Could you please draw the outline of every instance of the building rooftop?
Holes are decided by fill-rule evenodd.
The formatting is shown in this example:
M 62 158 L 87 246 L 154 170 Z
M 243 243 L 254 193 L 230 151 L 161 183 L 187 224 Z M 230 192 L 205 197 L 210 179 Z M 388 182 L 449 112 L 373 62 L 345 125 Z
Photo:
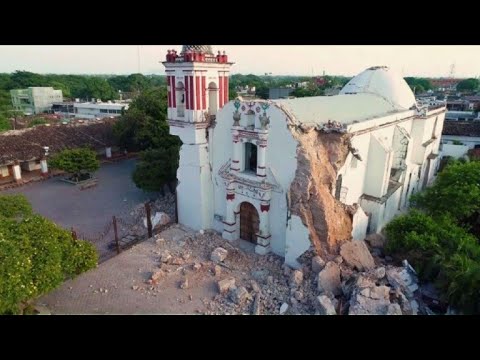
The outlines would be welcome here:
M 444 135 L 463 136 L 476 137 L 480 137 L 480 122 L 473 121 L 465 122 L 449 121 L 445 121 L 442 133 Z

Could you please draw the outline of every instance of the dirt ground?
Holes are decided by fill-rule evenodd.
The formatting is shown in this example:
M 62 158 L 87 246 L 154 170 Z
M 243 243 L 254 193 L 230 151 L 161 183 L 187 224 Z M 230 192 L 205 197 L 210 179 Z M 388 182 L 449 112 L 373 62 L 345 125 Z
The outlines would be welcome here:
M 281 305 L 285 302 L 297 301 L 293 299 L 289 300 L 291 290 L 284 275 L 283 259 L 274 255 L 260 256 L 253 253 L 253 244 L 242 241 L 232 245 L 213 232 L 195 233 L 175 224 L 153 238 L 141 243 L 113 258 L 101 264 L 97 268 L 64 283 L 61 287 L 39 299 L 37 305 L 45 306 L 54 314 L 250 314 L 254 312 L 254 295 L 252 289 L 252 280 L 266 296 L 261 312 L 265 314 L 278 314 Z M 249 295 L 245 302 L 238 303 L 219 293 L 217 281 L 234 277 L 237 287 L 245 286 Z M 220 267 L 209 260 L 211 252 L 218 246 L 222 246 L 228 251 L 228 255 Z M 290 307 L 289 313 L 312 313 L 305 295 L 303 303 L 299 301 L 297 306 Z M 154 273 L 160 274 L 159 280 L 152 283 L 151 278 Z M 167 257 L 166 252 L 172 256 L 166 264 L 161 262 Z M 182 289 L 181 285 L 188 278 L 188 287 Z

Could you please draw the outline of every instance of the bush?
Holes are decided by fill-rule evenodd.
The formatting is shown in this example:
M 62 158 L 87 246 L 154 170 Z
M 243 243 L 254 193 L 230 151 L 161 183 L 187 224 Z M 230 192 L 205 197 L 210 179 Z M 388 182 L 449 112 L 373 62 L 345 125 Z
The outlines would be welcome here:
M 94 151 L 87 148 L 79 148 L 77 149 L 63 150 L 63 151 L 53 156 L 49 162 L 51 167 L 65 171 L 69 173 L 73 174 L 73 178 L 77 181 L 80 179 L 85 178 L 85 173 L 93 172 L 99 169 L 99 162 L 97 158 L 97 154 Z
M 20 216 L 24 217 L 32 214 L 32 208 L 30 204 L 25 196 L 20 194 L 14 195 L 0 195 L 0 216 L 9 218 L 20 217 Z
M 15 218 L 19 213 L 14 211 L 12 216 L 0 216 L 0 314 L 18 314 L 29 301 L 53 289 L 62 283 L 65 279 L 73 277 L 96 266 L 98 260 L 98 256 L 93 245 L 87 242 L 78 240 L 74 241 L 70 232 L 59 227 L 49 220 L 39 215 L 34 215 L 24 212 L 25 217 L 20 220 Z M 0 203 L 8 203 L 15 197 L 9 196 L 0 196 Z
M 398 259 L 407 259 L 417 271 L 422 280 L 433 281 L 445 298 L 450 303 L 461 308 L 466 312 L 480 313 L 480 246 L 476 238 L 464 228 L 457 225 L 455 219 L 448 215 L 439 216 L 435 218 L 417 210 L 411 210 L 408 214 L 397 217 L 387 225 L 386 232 L 388 239 L 385 251 Z

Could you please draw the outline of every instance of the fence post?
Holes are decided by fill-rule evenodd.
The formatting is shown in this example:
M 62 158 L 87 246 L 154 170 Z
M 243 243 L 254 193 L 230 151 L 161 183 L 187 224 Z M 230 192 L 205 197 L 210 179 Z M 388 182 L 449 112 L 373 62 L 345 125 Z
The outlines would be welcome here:
M 151 209 L 150 204 L 148 201 L 145 205 L 147 219 L 147 223 L 148 235 L 149 238 L 153 237 L 152 225 L 151 218 Z
M 114 215 L 113 217 L 113 221 L 114 233 L 116 245 L 117 253 L 118 254 L 120 253 L 120 249 L 118 236 L 117 225 L 116 217 Z
M 76 241 L 78 239 L 77 234 L 72 226 L 71 230 L 71 234 L 74 241 Z

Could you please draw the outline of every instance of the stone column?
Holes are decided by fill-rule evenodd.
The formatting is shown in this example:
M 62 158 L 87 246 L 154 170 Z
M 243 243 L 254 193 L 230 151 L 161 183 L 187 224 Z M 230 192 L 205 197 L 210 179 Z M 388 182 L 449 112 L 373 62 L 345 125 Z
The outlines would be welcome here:
M 40 161 L 41 173 L 42 176 L 47 176 L 48 174 L 48 167 L 47 160 L 46 158 L 42 158 Z
M 255 251 L 257 254 L 264 255 L 271 252 L 270 239 L 271 239 L 269 219 L 270 200 L 261 200 L 259 218 L 260 218 L 259 231 L 257 235 L 257 244 L 255 248 Z
M 267 138 L 267 133 L 262 131 L 263 132 L 259 132 L 259 134 L 260 140 L 258 141 L 257 166 L 257 171 L 256 173 L 258 177 L 266 178 L 266 160 Z
M 13 174 L 15 182 L 19 183 L 22 182 L 21 170 L 20 165 L 18 161 L 16 161 L 13 166 Z
M 112 156 L 111 147 L 106 147 L 105 152 L 106 154 L 106 158 L 111 158 Z
M 224 230 L 222 236 L 225 240 L 232 241 L 236 240 L 236 218 L 234 210 L 235 204 L 235 185 L 233 181 L 232 181 L 227 184 L 226 199 L 226 211 L 225 218 L 223 222 L 224 226 Z
M 238 132 L 235 128 L 233 131 L 232 129 L 233 149 L 233 153 L 232 157 L 231 170 L 232 172 L 236 173 L 240 172 L 240 162 L 241 154 L 242 142 L 241 144 L 238 134 Z

